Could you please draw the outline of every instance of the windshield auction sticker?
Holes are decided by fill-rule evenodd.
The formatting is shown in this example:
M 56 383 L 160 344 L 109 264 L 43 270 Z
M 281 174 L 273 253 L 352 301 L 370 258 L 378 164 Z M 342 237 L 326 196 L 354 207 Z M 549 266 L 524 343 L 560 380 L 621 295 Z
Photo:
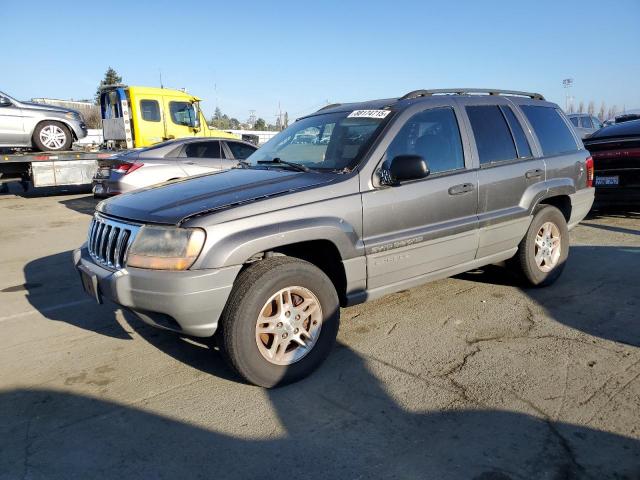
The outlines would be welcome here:
M 356 110 L 349 114 L 347 118 L 377 118 L 381 119 L 386 117 L 390 112 L 390 110 Z

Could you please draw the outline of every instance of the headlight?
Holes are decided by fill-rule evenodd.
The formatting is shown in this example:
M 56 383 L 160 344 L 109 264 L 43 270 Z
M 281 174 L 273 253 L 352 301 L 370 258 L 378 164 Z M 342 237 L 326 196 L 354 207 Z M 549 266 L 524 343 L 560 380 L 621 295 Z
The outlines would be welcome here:
M 75 112 L 67 112 L 66 114 L 65 112 L 65 117 L 71 120 L 77 120 L 82 121 L 82 117 L 79 113 Z
M 193 228 L 193 229 L 170 227 L 144 226 L 139 231 L 127 255 L 127 266 L 141 268 L 165 270 L 186 270 L 195 262 L 203 247 L 206 236 L 204 230 Z

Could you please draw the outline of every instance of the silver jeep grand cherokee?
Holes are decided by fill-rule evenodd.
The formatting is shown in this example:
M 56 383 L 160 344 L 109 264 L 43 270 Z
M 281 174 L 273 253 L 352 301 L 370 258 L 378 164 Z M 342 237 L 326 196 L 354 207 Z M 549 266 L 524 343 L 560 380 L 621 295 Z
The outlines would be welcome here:
M 199 337 L 218 335 L 220 346 L 233 367 L 248 381 L 268 388 L 307 376 L 326 358 L 337 336 L 340 308 L 506 259 L 533 286 L 548 286 L 560 276 L 569 252 L 569 229 L 583 219 L 593 203 L 593 163 L 561 109 L 538 94 L 464 89 L 458 90 L 416 90 L 399 98 L 329 106 L 295 122 L 248 158 L 242 167 L 130 193 L 99 204 L 90 227 L 87 243 L 73 253 L 85 290 L 100 302 L 103 296 L 128 309 L 151 325 Z

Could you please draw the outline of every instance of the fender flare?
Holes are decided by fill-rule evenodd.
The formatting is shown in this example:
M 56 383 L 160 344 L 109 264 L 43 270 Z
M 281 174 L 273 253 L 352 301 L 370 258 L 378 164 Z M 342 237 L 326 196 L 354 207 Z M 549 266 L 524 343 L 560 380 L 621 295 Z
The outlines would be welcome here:
M 355 229 L 343 219 L 335 217 L 320 217 L 311 219 L 292 220 L 274 224 L 257 226 L 252 228 L 229 232 L 229 235 L 219 235 L 208 243 L 205 255 L 198 263 L 198 268 L 219 268 L 246 263 L 249 259 L 257 254 L 293 244 L 310 241 L 329 241 L 335 246 L 343 261 L 358 256 L 364 255 L 364 246 Z M 212 227 L 212 231 L 216 231 L 221 225 Z
M 533 186 L 534 188 L 529 191 L 527 191 L 523 197 L 524 206 L 530 215 L 531 215 L 536 207 L 544 200 L 548 198 L 560 196 L 569 196 L 576 193 L 576 188 L 572 179 L 568 178 L 558 178 L 539 183 Z

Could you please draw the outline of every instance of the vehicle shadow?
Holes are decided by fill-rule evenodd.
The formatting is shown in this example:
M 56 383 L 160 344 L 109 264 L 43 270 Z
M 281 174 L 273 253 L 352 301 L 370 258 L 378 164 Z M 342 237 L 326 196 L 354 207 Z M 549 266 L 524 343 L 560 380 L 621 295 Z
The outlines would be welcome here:
M 91 185 L 74 185 L 54 187 L 35 187 L 29 182 L 20 182 L 16 181 L 2 184 L 2 189 L 0 190 L 0 194 L 10 194 L 22 197 L 23 198 L 35 198 L 49 196 L 56 196 L 76 194 L 91 192 Z
M 195 478 L 345 478 L 505 480 L 526 479 L 638 478 L 640 471 L 640 442 L 634 439 L 594 429 L 513 412 L 486 409 L 415 412 L 407 410 L 394 400 L 356 352 L 342 345 L 315 375 L 292 386 L 263 392 L 267 398 L 255 400 L 268 412 L 274 412 L 281 428 L 263 438 L 239 437 L 221 432 L 238 423 L 237 418 L 227 418 L 219 412 L 237 412 L 234 404 L 220 405 L 210 413 L 193 410 L 192 399 L 176 390 L 162 394 L 197 419 L 198 426 L 137 408 L 95 398 L 49 390 L 19 390 L 0 392 L 0 432 L 6 441 L 0 453 L 0 478 Z M 149 408 L 166 406 L 155 392 Z M 265 430 L 262 425 L 248 424 L 247 432 Z M 211 391 L 211 403 L 216 404 L 216 391 Z
M 51 320 L 65 322 L 76 327 L 118 339 L 132 339 L 128 332 L 118 323 L 116 316 L 117 306 L 109 303 L 99 306 L 84 293 L 81 283 L 72 261 L 72 250 L 59 253 L 30 261 L 24 268 L 25 285 L 18 286 L 26 291 L 26 297 L 29 303 L 45 317 Z
M 554 285 L 548 288 L 533 288 L 527 287 L 507 269 L 496 266 L 488 266 L 473 272 L 458 275 L 456 278 L 477 282 L 517 286 L 546 310 L 553 319 L 567 326 L 595 336 L 635 346 L 640 346 L 640 322 L 638 322 L 638 310 L 640 306 L 640 296 L 631 294 L 640 283 L 640 247 L 612 246 L 571 246 L 564 272 Z
M 77 198 L 73 198 L 59 201 L 59 203 L 72 210 L 82 214 L 91 215 L 94 213 L 96 206 L 101 200 L 94 198 L 92 194 L 84 197 Z
M 617 218 L 640 219 L 640 207 L 632 206 L 628 208 L 612 207 L 601 207 L 595 206 L 588 214 L 585 220 L 604 218 Z
M 128 324 L 140 337 L 159 350 L 173 358 L 202 372 L 237 383 L 246 384 L 244 380 L 233 370 L 227 364 L 215 343 L 215 338 L 197 338 L 182 336 L 153 327 L 146 324 L 130 311 L 124 310 L 123 315 Z

